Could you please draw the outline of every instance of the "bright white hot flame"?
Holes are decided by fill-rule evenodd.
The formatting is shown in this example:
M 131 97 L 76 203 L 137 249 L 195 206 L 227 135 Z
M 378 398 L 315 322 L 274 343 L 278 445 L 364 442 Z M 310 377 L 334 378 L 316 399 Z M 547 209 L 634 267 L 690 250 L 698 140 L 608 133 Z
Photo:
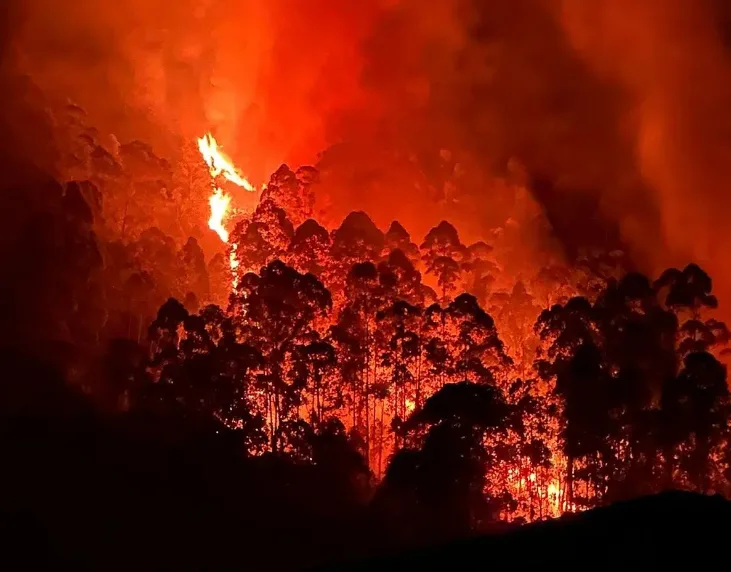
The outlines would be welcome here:
M 213 195 L 210 196 L 209 201 L 210 210 L 211 214 L 208 223 L 210 229 L 217 233 L 220 238 L 224 243 L 228 243 L 229 234 L 224 225 L 225 220 L 230 207 L 231 199 L 230 195 L 224 193 L 220 188 L 216 188 Z
M 198 139 L 198 148 L 209 169 L 213 194 L 209 197 L 210 215 L 208 222 L 209 228 L 216 232 L 223 242 L 228 243 L 229 233 L 225 225 L 226 221 L 232 213 L 232 197 L 219 186 L 218 176 L 250 192 L 255 192 L 255 189 L 247 179 L 242 176 L 229 158 L 225 155 L 212 134 L 208 133 Z
M 225 155 L 215 139 L 210 133 L 209 133 L 198 139 L 198 147 L 209 169 L 211 175 L 214 179 L 221 176 L 232 183 L 243 188 L 248 191 L 255 192 L 256 190 L 250 182 L 240 174 L 229 158 Z
M 222 242 L 229 244 L 229 232 L 227 228 L 227 224 L 233 213 L 242 212 L 234 207 L 232 195 L 223 190 L 224 181 L 219 179 L 219 177 L 250 192 L 257 192 L 256 188 L 239 172 L 228 156 L 224 154 L 214 137 L 209 132 L 202 137 L 198 139 L 198 148 L 209 170 L 211 181 L 212 194 L 209 198 L 210 216 L 208 223 L 209 228 L 217 233 Z M 232 243 L 229 250 L 229 265 L 232 276 L 232 288 L 236 289 L 237 281 L 237 269 L 240 265 L 236 253 L 238 244 Z

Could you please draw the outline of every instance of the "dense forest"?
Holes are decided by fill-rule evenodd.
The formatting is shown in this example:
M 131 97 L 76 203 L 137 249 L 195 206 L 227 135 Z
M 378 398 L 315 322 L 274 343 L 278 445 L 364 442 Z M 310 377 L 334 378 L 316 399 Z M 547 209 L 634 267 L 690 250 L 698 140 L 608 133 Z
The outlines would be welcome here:
M 543 264 L 524 270 L 503 236 L 522 230 L 508 225 L 473 244 L 464 244 L 456 227 L 444 220 L 417 240 L 398 221 L 380 230 L 364 212 L 353 212 L 331 229 L 317 221 L 318 168 L 281 166 L 272 176 L 250 212 L 238 215 L 225 250 L 204 222 L 210 177 L 193 145 L 168 162 L 141 141 L 105 146 L 78 107 L 64 106 L 54 134 L 63 150 L 55 174 L 13 163 L 3 211 L 2 347 L 5 361 L 2 437 L 14 469 L 5 476 L 19 490 L 18 507 L 50 477 L 51 491 L 74 491 L 77 501 L 53 497 L 59 511 L 84 510 L 83 534 L 94 536 L 94 492 L 113 486 L 120 531 L 134 522 L 139 536 L 164 527 L 178 543 L 201 532 L 225 544 L 244 529 L 252 546 L 277 533 L 295 548 L 289 556 L 261 555 L 262 562 L 312 564 L 333 557 L 474 534 L 674 488 L 731 495 L 730 402 L 723 358 L 730 331 L 718 318 L 711 278 L 695 263 L 650 277 L 637 273 L 619 250 L 583 252 L 573 258 L 546 255 Z M 156 518 L 140 524 L 134 514 L 142 506 L 154 506 Z M 49 510 L 43 494 L 34 502 L 38 511 Z

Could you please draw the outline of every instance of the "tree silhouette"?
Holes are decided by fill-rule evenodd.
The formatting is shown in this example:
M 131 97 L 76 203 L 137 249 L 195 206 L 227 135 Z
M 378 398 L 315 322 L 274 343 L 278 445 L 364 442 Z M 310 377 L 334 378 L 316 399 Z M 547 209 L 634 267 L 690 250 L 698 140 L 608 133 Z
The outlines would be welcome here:
M 1 218 L 10 240 L 0 242 L 7 278 L 1 285 L 3 355 L 11 377 L 3 384 L 3 409 L 11 418 L 37 407 L 30 421 L 1 423 L 12 458 L 8 470 L 33 475 L 57 474 L 76 500 L 84 491 L 78 483 L 99 482 L 118 493 L 108 510 L 120 516 L 120 527 L 134 529 L 133 523 L 173 555 L 172 545 L 231 546 L 240 537 L 260 545 L 273 537 L 290 547 L 282 561 L 317 560 L 318 551 L 354 550 L 473 534 L 505 521 L 534 520 L 673 488 L 729 494 L 731 487 L 730 407 L 723 356 L 730 332 L 719 316 L 711 278 L 696 265 L 667 270 L 655 281 L 633 271 L 623 251 L 559 249 L 544 217 L 529 211 L 519 220 L 495 213 L 498 230 L 465 247 L 456 228 L 445 220 L 428 232 L 420 248 L 402 225 L 394 220 L 384 234 L 364 212 L 350 213 L 338 227 L 313 218 L 315 192 L 323 192 L 316 169 L 281 167 L 271 178 L 253 212 L 233 211 L 229 251 L 205 226 L 210 178 L 196 153 L 188 170 L 169 164 L 141 141 L 120 145 L 91 128 L 81 110 L 64 111 L 77 122 L 62 136 L 70 143 L 60 162 L 65 185 L 39 172 L 19 175 L 15 167 L 7 169 L 7 206 Z M 34 493 L 15 503 L 43 507 L 51 498 L 36 479 Z M 101 522 L 106 508 L 84 512 L 87 522 Z M 522 199 L 506 184 L 500 187 L 506 201 Z M 146 505 L 164 515 L 146 523 Z M 52 457 L 48 465 L 34 460 L 38 450 Z M 77 536 L 98 540 L 89 525 Z M 546 244 L 520 247 L 521 237 Z M 318 196 L 319 207 L 338 196 Z M 206 550 L 205 563 L 221 554 Z
M 294 234 L 294 229 L 284 210 L 276 205 L 271 199 L 259 203 L 251 217 L 246 217 L 237 223 L 229 239 L 231 246 L 230 257 L 236 261 L 236 272 L 239 278 L 246 272 L 255 271 L 275 260 L 284 258 Z
M 502 431 L 510 410 L 502 393 L 492 385 L 464 383 L 446 385 L 426 401 L 423 408 L 415 412 L 406 424 L 407 430 L 415 431 L 425 427 L 427 431 L 418 448 L 400 450 L 393 458 L 388 468 L 383 487 L 383 496 L 394 495 L 411 502 L 402 508 L 411 516 L 412 523 L 423 521 L 430 537 L 445 538 L 467 534 L 484 526 L 493 517 L 489 499 L 484 495 L 486 469 L 490 458 L 482 443 L 486 431 Z
M 399 250 L 413 263 L 418 262 L 419 258 L 419 249 L 417 245 L 411 241 L 411 237 L 405 228 L 397 221 L 393 221 L 385 234 L 385 255 L 395 250 Z
M 261 196 L 261 202 L 270 201 L 278 207 L 293 216 L 294 225 L 300 225 L 313 215 L 314 201 L 313 185 L 317 183 L 319 176 L 317 170 L 312 167 L 299 167 L 295 173 L 287 165 L 281 165 L 277 171 L 272 175 Z
M 330 258 L 337 266 L 333 276 L 333 288 L 337 291 L 345 287 L 343 279 L 354 264 L 358 263 L 378 260 L 383 249 L 384 241 L 384 235 L 364 212 L 354 212 L 349 214 L 332 234 L 332 245 L 330 251 Z
M 308 219 L 296 228 L 286 256 L 290 263 L 301 272 L 308 272 L 320 277 L 325 272 L 329 262 L 328 255 L 331 243 L 329 233 L 313 219 Z
M 420 248 L 423 253 L 422 258 L 425 264 L 427 274 L 435 275 L 442 294 L 442 303 L 447 303 L 449 294 L 457 289 L 462 270 L 461 264 L 465 259 L 467 252 L 466 247 L 461 243 L 456 229 L 446 221 L 442 221 L 439 225 L 430 230 Z
M 667 424 L 668 438 L 675 445 L 686 444 L 679 453 L 675 452 L 666 462 L 674 466 L 676 454 L 680 456 L 679 461 L 681 466 L 689 476 L 692 484 L 700 491 L 711 492 L 711 462 L 713 449 L 718 446 L 729 420 L 729 395 L 726 378 L 726 368 L 707 352 L 689 353 L 684 359 L 684 365 L 677 377 L 669 380 L 663 388 L 662 405 Z
M 197 241 L 190 236 L 186 242 L 178 253 L 179 276 L 179 283 L 176 287 L 176 291 L 186 293 L 191 292 L 205 299 L 209 298 L 209 282 L 204 253 Z
M 499 337 L 493 320 L 478 304 L 476 298 L 467 294 L 462 294 L 452 301 L 444 313 L 447 323 L 447 330 L 454 333 L 449 345 L 453 348 L 454 354 L 453 376 L 471 381 L 487 383 L 493 381 L 496 373 L 503 373 L 498 371 L 511 363 L 510 358 L 505 354 L 502 342 Z
M 314 275 L 300 273 L 280 261 L 275 261 L 262 268 L 260 275 L 248 274 L 241 280 L 236 293 L 232 298 L 237 315 L 237 327 L 264 356 L 265 366 L 261 381 L 265 395 L 267 423 L 270 429 L 272 451 L 279 450 L 279 425 L 293 415 L 301 402 L 301 386 L 288 383 L 287 375 L 288 363 L 299 345 L 309 343 L 316 334 L 316 322 L 318 318 L 326 316 L 332 306 L 331 294 Z
M 467 248 L 466 257 L 468 261 L 465 265 L 467 280 L 466 278 L 465 290 L 476 297 L 480 303 L 485 304 L 487 300 L 489 292 L 499 272 L 499 268 L 493 259 L 493 248 L 484 242 L 480 241 L 473 244 Z

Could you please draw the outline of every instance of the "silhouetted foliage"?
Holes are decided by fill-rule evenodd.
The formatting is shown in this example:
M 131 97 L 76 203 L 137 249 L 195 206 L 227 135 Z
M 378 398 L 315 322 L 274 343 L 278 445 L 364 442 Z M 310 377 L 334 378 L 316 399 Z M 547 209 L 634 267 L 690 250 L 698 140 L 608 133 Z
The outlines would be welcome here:
M 126 553 L 121 538 L 133 538 L 137 555 L 152 547 L 156 558 L 144 564 L 213 567 L 225 556 L 209 549 L 216 543 L 256 547 L 274 539 L 287 553 L 247 555 L 247 565 L 289 568 L 317 563 L 326 555 L 368 552 L 368 539 L 382 547 L 466 536 L 509 522 L 535 520 L 672 488 L 731 494 L 731 406 L 722 356 L 731 335 L 719 315 L 711 278 L 697 265 L 665 270 L 656 281 L 632 271 L 622 251 L 584 253 L 572 263 L 549 260 L 531 275 L 508 275 L 506 255 L 485 241 L 464 245 L 455 226 L 443 220 L 418 245 L 396 220 L 384 234 L 364 212 L 351 212 L 336 229 L 327 229 L 313 218 L 319 174 L 313 167 L 277 169 L 253 212 L 232 214 L 229 247 L 208 248 L 206 232 L 181 222 L 158 224 L 151 209 L 180 212 L 180 196 L 192 197 L 200 183 L 194 169 L 182 174 L 143 141 L 103 146 L 80 110 L 64 109 L 74 123 L 62 171 L 79 178 L 63 183 L 31 170 L 26 181 L 7 180 L 8 206 L 1 217 L 8 234 L 0 244 L 6 276 L 1 287 L 3 377 L 0 432 L 9 467 L 7 491 L 21 491 L 8 507 L 60 532 L 59 551 L 79 535 L 92 551 Z M 62 530 L 79 498 L 79 524 Z

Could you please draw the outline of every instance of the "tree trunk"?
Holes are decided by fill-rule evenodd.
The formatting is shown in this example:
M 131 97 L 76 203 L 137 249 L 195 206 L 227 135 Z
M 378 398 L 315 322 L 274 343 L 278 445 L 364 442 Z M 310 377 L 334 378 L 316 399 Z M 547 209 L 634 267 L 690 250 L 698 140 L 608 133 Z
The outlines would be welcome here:
M 569 455 L 567 458 L 566 490 L 567 510 L 573 510 L 573 469 L 574 461 L 573 457 Z

